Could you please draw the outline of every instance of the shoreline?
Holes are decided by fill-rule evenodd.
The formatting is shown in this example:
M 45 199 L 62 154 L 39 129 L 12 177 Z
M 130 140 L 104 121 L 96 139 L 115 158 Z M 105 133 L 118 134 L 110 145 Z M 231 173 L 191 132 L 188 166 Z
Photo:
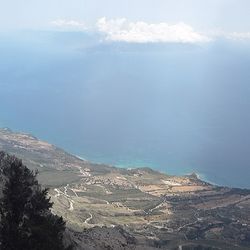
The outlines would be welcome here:
M 184 171 L 183 173 L 173 173 L 170 171 L 168 172 L 163 170 L 156 167 L 151 166 L 151 164 L 146 164 L 146 163 L 142 165 L 138 165 L 138 163 L 133 164 L 129 163 L 125 164 L 121 164 L 117 163 L 118 164 L 111 164 L 104 161 L 106 160 L 101 161 L 97 161 L 90 159 L 85 158 L 87 157 L 83 157 L 78 155 L 72 154 L 76 157 L 81 160 L 99 165 L 104 164 L 108 166 L 124 169 L 128 170 L 133 169 L 148 168 L 158 172 L 164 174 L 172 176 L 183 176 L 195 174 L 199 180 L 203 181 L 215 186 L 223 186 L 223 184 L 219 184 L 214 182 L 215 181 L 209 180 L 209 179 L 206 175 L 198 171 L 189 171 L 188 173 Z
M 130 160 L 130 162 L 125 164 L 117 163 L 115 164 L 109 163 L 104 159 L 100 161 L 101 160 L 90 159 L 86 156 L 84 157 L 70 153 L 76 157 L 81 160 L 99 165 L 103 164 L 112 167 L 124 169 L 128 170 L 131 169 L 149 168 L 150 169 L 166 175 L 175 176 L 185 176 L 195 174 L 199 180 L 203 181 L 210 184 L 214 186 L 222 187 L 235 188 L 246 189 L 250 189 L 250 188 L 241 186 L 225 185 L 227 184 L 220 183 L 211 179 L 204 173 L 200 172 L 197 170 L 193 170 L 189 171 L 185 170 L 182 172 L 172 172 L 170 168 L 168 172 L 168 170 L 164 170 L 155 166 L 152 166 L 152 164 L 148 164 L 146 163 L 142 164 L 138 164 L 138 162 L 144 162 L 142 161 L 135 161 L 134 165 Z
M 145 168 L 149 168 L 153 170 L 167 175 L 178 176 L 190 175 L 190 173 L 195 173 L 200 180 L 211 184 L 211 185 L 228 187 L 233 188 L 250 189 L 250 187 L 243 186 L 239 185 L 231 185 L 223 184 L 223 182 L 219 182 L 211 179 L 204 173 L 200 172 L 199 170 L 189 169 L 186 168 L 182 171 L 173 171 L 173 168 L 169 168 L 165 170 L 161 167 L 156 166 L 156 164 L 144 162 L 144 161 L 136 159 L 133 163 L 131 160 L 126 162 L 127 161 L 117 161 L 115 164 L 115 161 L 106 159 L 104 157 L 100 157 L 97 161 L 93 158 L 89 158 L 85 156 L 84 157 L 78 154 L 75 154 L 73 151 L 69 150 L 65 150 L 63 145 L 56 145 L 52 143 L 48 142 L 52 145 L 62 150 L 83 161 L 88 162 L 95 164 L 101 165 L 104 164 L 108 166 L 113 167 L 126 169 L 133 168 L 131 169 Z M 44 141 L 44 140 L 34 136 L 33 135 L 32 133 L 22 132 L 15 129 L 10 129 L 10 128 L 5 126 L 5 127 L 0 128 L 0 130 L 5 131 L 11 133 L 23 134 L 28 135 L 34 138 L 34 139 Z

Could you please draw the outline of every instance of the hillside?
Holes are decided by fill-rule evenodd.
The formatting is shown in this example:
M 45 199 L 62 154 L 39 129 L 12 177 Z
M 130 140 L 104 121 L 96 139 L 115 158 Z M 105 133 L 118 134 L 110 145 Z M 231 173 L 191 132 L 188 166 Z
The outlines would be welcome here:
M 187 176 L 172 176 L 155 171 L 148 168 L 134 169 L 122 169 L 102 164 L 95 164 L 80 159 L 46 142 L 39 140 L 32 135 L 14 132 L 8 129 L 0 129 L 0 149 L 23 159 L 24 164 L 31 169 L 38 169 L 39 173 L 38 177 L 41 184 L 50 188 L 50 194 L 54 203 L 53 212 L 64 217 L 67 222 L 69 236 L 77 245 L 78 249 L 181 249 L 191 249 L 195 246 L 203 245 L 203 249 L 250 249 L 250 190 L 245 190 L 214 186 L 199 179 L 195 174 Z

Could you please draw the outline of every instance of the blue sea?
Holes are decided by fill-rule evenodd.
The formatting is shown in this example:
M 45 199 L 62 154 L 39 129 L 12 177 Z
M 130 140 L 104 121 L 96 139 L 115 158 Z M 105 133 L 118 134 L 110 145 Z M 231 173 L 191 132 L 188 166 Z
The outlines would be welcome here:
M 141 44 L 109 43 L 100 41 L 96 34 L 86 34 L 78 32 L 37 32 L 27 31 L 14 34 L 0 34 L 0 127 L 8 127 L 14 130 L 27 132 L 56 145 L 74 154 L 95 162 L 110 164 L 123 167 L 150 167 L 171 174 L 185 174 L 193 172 L 199 173 L 212 182 L 222 185 L 250 188 L 250 46 L 242 42 L 219 41 L 201 45 L 167 44 Z

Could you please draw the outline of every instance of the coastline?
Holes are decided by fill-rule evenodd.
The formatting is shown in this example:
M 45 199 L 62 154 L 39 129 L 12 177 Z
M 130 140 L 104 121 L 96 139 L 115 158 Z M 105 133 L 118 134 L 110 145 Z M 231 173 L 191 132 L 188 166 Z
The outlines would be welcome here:
M 115 161 L 114 159 L 110 159 L 103 157 L 98 157 L 98 159 L 94 159 L 94 157 L 88 157 L 79 155 L 79 153 L 75 153 L 71 150 L 65 149 L 67 145 L 56 145 L 53 143 L 50 144 L 54 146 L 60 148 L 79 159 L 83 161 L 101 165 L 104 164 L 108 166 L 127 169 L 132 168 L 132 169 L 139 168 L 149 168 L 155 171 L 168 175 L 175 176 L 179 176 L 190 175 L 190 173 L 195 173 L 199 179 L 203 181 L 211 184 L 217 186 L 226 186 L 232 188 L 238 188 L 249 189 L 250 187 L 239 185 L 229 185 L 222 181 L 216 181 L 216 178 L 210 178 L 208 175 L 201 171 L 186 167 L 181 169 L 179 167 L 177 172 L 176 169 L 178 168 L 170 167 L 166 167 L 168 168 L 163 167 L 156 163 L 145 161 L 140 160 L 136 159 L 136 160 L 131 159 L 123 160 Z M 43 140 L 34 136 L 31 132 L 21 132 L 15 129 L 15 130 L 5 126 L 6 127 L 0 128 L 0 130 L 5 131 L 12 133 L 18 133 L 31 136 L 35 139 L 44 141 Z
M 165 171 L 162 169 L 151 165 L 153 164 L 148 164 L 146 163 L 142 164 L 138 164 L 138 161 L 134 161 L 136 162 L 134 164 L 130 162 L 126 164 L 116 163 L 118 164 L 111 164 L 104 161 L 106 160 L 101 161 L 97 161 L 93 159 L 88 159 L 86 156 L 84 157 L 78 155 L 72 154 L 76 157 L 81 160 L 89 162 L 96 164 L 104 164 L 108 166 L 124 169 L 130 170 L 131 169 L 149 168 L 160 173 L 172 176 L 182 176 L 195 174 L 199 180 L 203 181 L 215 186 L 223 186 L 223 184 L 219 184 L 215 182 L 210 179 L 204 174 L 198 171 L 190 171 L 188 172 L 184 171 L 181 173 L 173 173 L 170 171 Z M 143 162 L 144 161 L 139 161 L 139 162 Z

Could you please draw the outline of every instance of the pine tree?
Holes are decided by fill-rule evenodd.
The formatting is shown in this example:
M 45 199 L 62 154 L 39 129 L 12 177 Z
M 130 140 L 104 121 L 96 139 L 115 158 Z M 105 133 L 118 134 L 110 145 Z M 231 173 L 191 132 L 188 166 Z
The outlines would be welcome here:
M 0 225 L 0 234 L 1 250 L 64 250 L 66 249 L 63 244 L 63 234 L 65 230 L 65 223 L 62 218 L 52 214 L 50 210 L 53 204 L 48 196 L 48 189 L 42 189 L 36 178 L 37 173 L 30 171 L 27 167 L 22 164 L 22 161 L 13 156 L 10 156 L 0 151 L 0 170 L 4 178 L 5 185 L 3 189 L 3 194 L 0 203 L 1 220 Z

